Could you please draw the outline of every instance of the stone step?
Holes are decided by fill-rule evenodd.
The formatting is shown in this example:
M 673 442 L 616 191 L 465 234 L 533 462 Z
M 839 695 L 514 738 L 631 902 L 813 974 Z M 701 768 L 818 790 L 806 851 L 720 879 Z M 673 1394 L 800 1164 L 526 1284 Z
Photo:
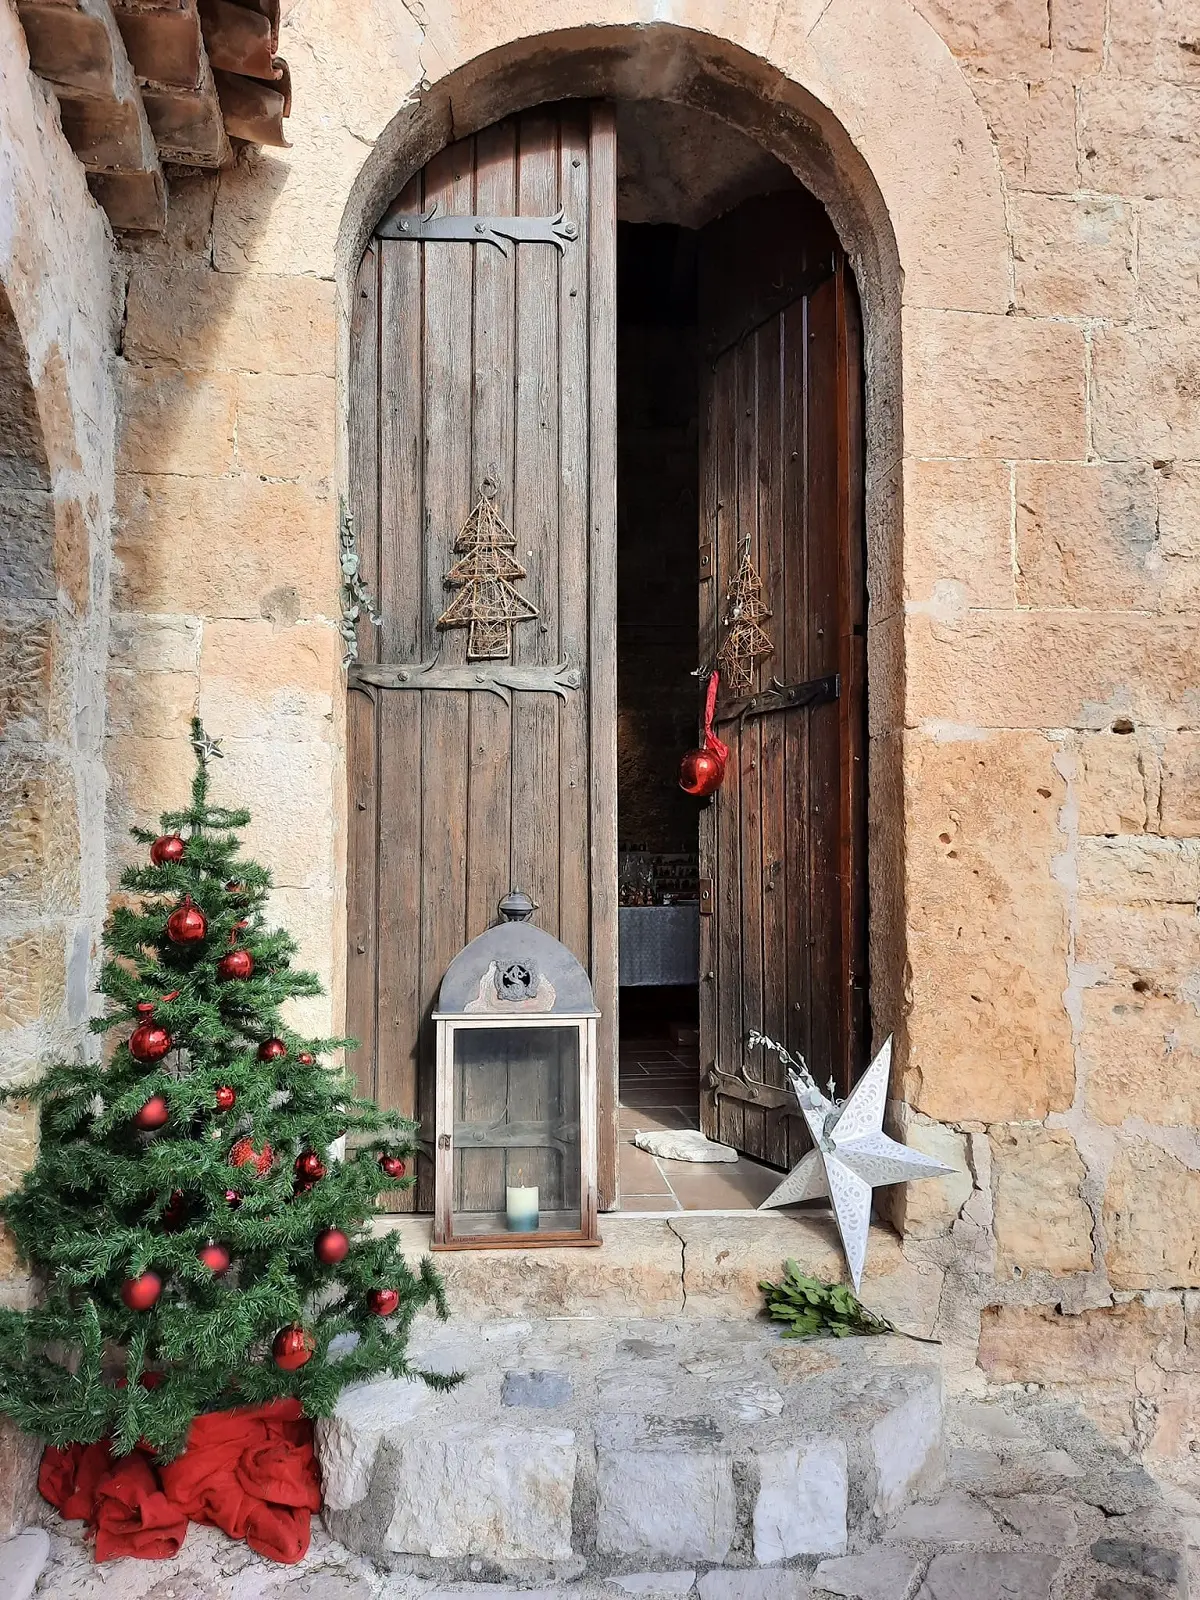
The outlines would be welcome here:
M 827 1282 L 846 1281 L 845 1262 L 834 1223 L 827 1213 L 748 1212 L 713 1214 L 678 1213 L 668 1218 L 613 1214 L 601 1218 L 602 1247 L 449 1251 L 436 1253 L 453 1315 L 482 1320 L 493 1318 L 499 1306 L 512 1316 L 721 1317 L 744 1316 L 762 1309 L 761 1279 L 779 1277 L 786 1259 L 794 1258 L 805 1271 Z M 907 1259 L 894 1232 L 883 1225 L 872 1227 L 861 1299 L 907 1332 L 930 1336 L 940 1300 L 942 1273 L 936 1265 Z M 398 1232 L 410 1257 L 429 1250 L 431 1229 L 428 1217 L 379 1218 L 376 1226 Z
M 836 1556 L 885 1527 L 918 1495 L 937 1491 L 944 1471 L 943 1385 L 940 1370 L 924 1348 L 897 1338 L 789 1342 L 761 1320 L 682 1316 L 648 1319 L 570 1315 L 547 1319 L 416 1325 L 412 1350 L 413 1365 L 466 1374 L 460 1386 L 441 1394 L 418 1380 L 378 1382 L 345 1390 L 334 1415 L 318 1424 L 327 1526 L 341 1543 L 381 1564 L 437 1578 L 520 1577 L 534 1582 L 630 1568 L 717 1563 L 752 1569 L 805 1557 Z

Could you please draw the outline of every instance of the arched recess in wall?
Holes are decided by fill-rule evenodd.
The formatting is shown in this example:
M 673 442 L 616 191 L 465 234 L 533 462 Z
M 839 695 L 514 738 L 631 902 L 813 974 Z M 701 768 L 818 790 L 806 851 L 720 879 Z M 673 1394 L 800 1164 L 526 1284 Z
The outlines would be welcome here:
M 900 997 L 905 964 L 900 749 L 903 697 L 902 634 L 891 622 L 902 590 L 901 267 L 895 232 L 880 188 L 851 135 L 817 93 L 734 44 L 672 25 L 570 30 L 518 40 L 470 60 L 431 87 L 388 126 L 360 176 L 347 209 L 339 245 L 343 291 L 351 317 L 355 308 L 354 283 L 364 245 L 382 212 L 437 152 L 526 108 L 558 101 L 606 98 L 666 102 L 717 118 L 778 158 L 827 209 L 858 283 L 865 330 L 865 475 L 867 579 L 873 603 L 867 644 L 872 692 L 870 779 L 870 869 L 872 1009 L 877 1036 L 902 1024 Z M 383 996 L 383 1006 L 415 1004 L 416 994 Z M 349 340 L 344 338 L 340 370 L 346 374 Z M 348 984 L 352 1010 L 355 1005 L 353 960 Z M 350 871 L 352 899 L 356 866 L 352 847 Z

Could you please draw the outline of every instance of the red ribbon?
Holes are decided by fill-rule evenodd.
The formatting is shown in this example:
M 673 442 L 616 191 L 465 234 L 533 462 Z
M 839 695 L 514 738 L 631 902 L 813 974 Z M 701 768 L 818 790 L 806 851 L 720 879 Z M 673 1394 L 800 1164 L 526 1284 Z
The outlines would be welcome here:
M 719 685 L 719 672 L 714 669 L 709 678 L 706 697 L 703 736 L 704 748 L 710 751 L 718 757 L 723 767 L 727 762 L 730 750 L 715 733 L 713 724 Z

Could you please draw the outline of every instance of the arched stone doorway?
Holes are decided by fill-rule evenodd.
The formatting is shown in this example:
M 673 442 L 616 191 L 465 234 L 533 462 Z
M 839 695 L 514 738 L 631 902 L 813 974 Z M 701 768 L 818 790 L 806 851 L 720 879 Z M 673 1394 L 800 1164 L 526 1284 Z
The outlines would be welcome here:
M 746 1029 L 768 1027 L 848 1079 L 867 1054 L 863 636 L 861 328 L 853 276 L 828 217 L 779 158 L 706 109 L 652 102 L 617 108 L 632 155 L 616 179 L 614 112 L 576 100 L 513 118 L 448 147 L 401 191 L 358 269 L 350 382 L 350 490 L 369 576 L 382 586 L 384 666 L 359 673 L 349 715 L 351 780 L 349 1022 L 376 1068 L 365 1088 L 411 1112 L 431 1109 L 428 1052 L 415 1038 L 446 963 L 488 920 L 509 879 L 545 898 L 546 924 L 588 959 L 609 1020 L 616 1014 L 616 842 L 612 650 L 618 551 L 605 549 L 607 500 L 615 474 L 616 436 L 608 431 L 618 296 L 635 293 L 665 243 L 684 262 L 708 261 L 706 329 L 693 322 L 684 342 L 694 363 L 702 331 L 709 358 L 698 469 L 703 522 L 724 530 L 698 554 L 694 518 L 680 566 L 702 564 L 700 621 L 684 654 L 714 653 L 740 551 L 768 568 L 768 596 L 791 643 L 775 662 L 791 691 L 820 680 L 830 703 L 846 688 L 822 745 L 819 701 L 800 700 L 793 730 L 733 732 L 735 778 L 702 821 L 699 852 L 701 1041 L 706 1129 L 779 1166 L 790 1162 L 784 1094 L 746 1089 L 741 1058 Z M 537 570 L 526 622 L 563 608 L 547 647 L 577 678 L 537 709 L 532 685 L 511 683 L 512 710 L 441 676 L 469 671 L 472 654 L 439 636 L 437 621 L 475 479 L 499 481 L 506 505 L 559 496 L 554 552 Z M 451 268 L 443 246 L 404 239 L 436 207 L 438 216 L 475 216 L 582 214 L 579 258 L 578 280 L 521 242 L 516 287 L 499 285 L 502 255 L 462 249 Z M 623 188 L 625 289 L 614 292 L 617 236 L 596 226 L 608 185 Z M 602 1202 L 614 1199 L 615 1032 L 612 1083 L 602 1107 Z M 712 222 L 745 200 L 749 210 L 708 240 L 667 213 L 687 209 L 689 224 Z M 439 679 L 416 696 L 398 665 L 436 662 Z M 732 455 L 714 436 L 738 428 L 745 383 L 756 397 Z M 807 504 L 789 510 L 788 462 L 801 458 Z M 646 172 L 666 141 L 686 171 Z M 775 412 L 770 452 L 758 423 L 758 388 Z M 816 537 L 797 559 L 809 523 L 833 532 L 827 560 Z M 524 352 L 563 336 L 546 371 Z M 562 330 L 564 310 L 583 316 L 574 355 Z M 523 524 L 509 576 L 526 578 Z M 824 633 L 845 642 L 846 660 L 821 654 Z M 523 385 L 536 395 L 507 409 L 502 391 Z M 834 590 L 815 600 L 823 560 Z M 551 427 L 559 466 L 541 457 Z M 735 260 L 756 254 L 763 267 L 748 274 Z M 783 915 L 787 887 L 804 914 Z M 783 521 L 770 535 L 772 493 Z M 577 550 L 568 523 L 581 516 Z M 784 584 L 785 546 L 795 575 Z

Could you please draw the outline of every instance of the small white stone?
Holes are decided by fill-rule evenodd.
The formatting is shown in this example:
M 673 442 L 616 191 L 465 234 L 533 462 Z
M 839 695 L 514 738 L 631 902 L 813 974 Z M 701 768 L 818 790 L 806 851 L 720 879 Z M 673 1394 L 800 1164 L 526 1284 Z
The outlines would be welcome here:
M 952 1492 L 936 1503 L 911 1505 L 903 1513 L 887 1535 L 890 1540 L 934 1541 L 948 1543 L 984 1542 L 995 1538 L 1002 1532 L 1000 1523 L 983 1504 L 960 1492 Z
M 783 1407 L 783 1394 L 767 1384 L 748 1383 L 716 1392 L 715 1399 L 740 1421 L 754 1422 L 781 1415 Z
M 367 1494 L 380 1440 L 392 1430 L 402 1430 L 437 1397 L 421 1379 L 388 1379 L 345 1388 L 332 1415 L 317 1420 L 315 1432 L 321 1467 L 324 1502 L 332 1510 L 346 1510 Z
M 48 1533 L 42 1528 L 31 1528 L 0 1544 L 0 1596 L 5 1600 L 28 1600 L 49 1557 L 50 1545 Z
M 638 1132 L 633 1141 L 636 1147 L 662 1159 L 699 1163 L 732 1163 L 738 1160 L 737 1150 L 710 1140 L 698 1130 L 654 1130 Z
M 387 1444 L 396 1466 L 396 1502 L 384 1540 L 386 1549 L 397 1553 L 446 1558 L 477 1556 L 500 1561 L 539 1560 L 560 1561 L 571 1556 L 572 1508 L 577 1456 L 574 1434 L 567 1430 L 505 1428 L 476 1423 L 457 1423 L 438 1430 L 416 1430 Z
M 907 1552 L 883 1549 L 873 1549 L 862 1553 L 820 1562 L 814 1574 L 814 1585 L 818 1589 L 853 1600 L 903 1600 L 920 1570 L 920 1562 Z
M 818 1437 L 789 1450 L 757 1452 L 760 1484 L 753 1517 L 754 1559 L 764 1566 L 799 1555 L 834 1555 L 846 1549 L 848 1487 L 847 1454 L 844 1440 Z
M 873 1510 L 876 1516 L 889 1517 L 901 1508 L 919 1488 L 939 1488 L 944 1466 L 942 1456 L 943 1402 L 940 1382 L 929 1380 L 874 1425 L 870 1433 L 876 1480 Z
M 603 1449 L 598 1453 L 597 1548 L 602 1554 L 670 1560 L 723 1561 L 731 1546 L 737 1524 L 731 1460 L 720 1450 L 676 1449 Z
M 763 1570 L 745 1570 L 713 1569 L 699 1579 L 700 1600 L 807 1600 L 812 1591 L 805 1575 L 799 1571 L 785 1569 Z
M 642 1572 L 610 1577 L 607 1582 L 632 1596 L 647 1597 L 686 1595 L 694 1584 L 696 1575 L 694 1570 L 660 1572 Z

